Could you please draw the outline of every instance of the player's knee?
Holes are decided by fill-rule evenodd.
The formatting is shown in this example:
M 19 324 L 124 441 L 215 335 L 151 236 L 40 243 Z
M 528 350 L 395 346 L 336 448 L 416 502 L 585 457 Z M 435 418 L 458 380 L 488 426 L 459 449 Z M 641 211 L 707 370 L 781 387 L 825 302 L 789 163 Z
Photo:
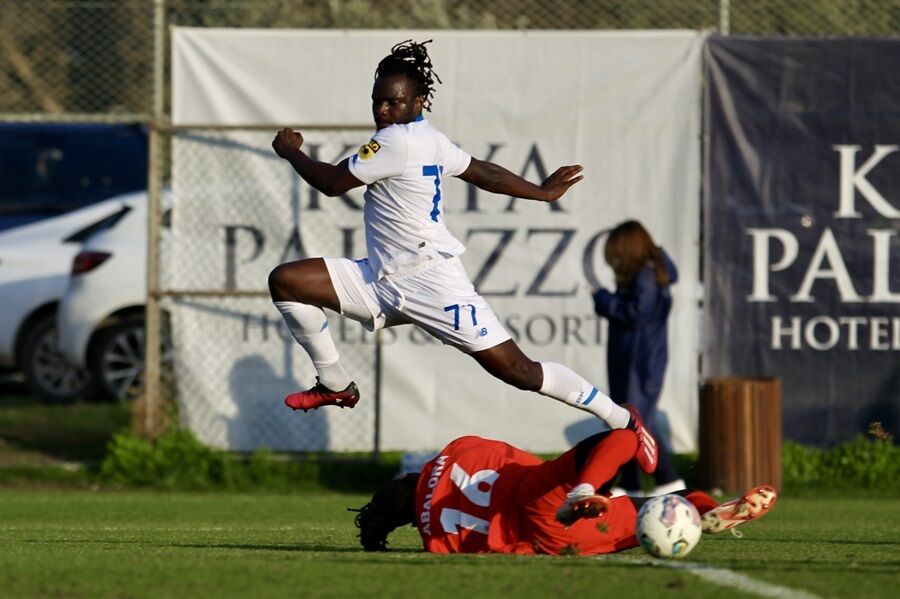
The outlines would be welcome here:
M 273 301 L 291 301 L 311 304 L 321 307 L 320 299 L 317 295 L 321 288 L 316 285 L 315 271 L 308 268 L 302 261 L 280 264 L 269 273 L 268 282 L 270 294 Z
M 305 291 L 306 286 L 302 269 L 297 268 L 297 263 L 284 263 L 274 268 L 270 273 L 268 279 L 269 290 L 273 301 L 294 301 L 307 302 Z
M 277 266 L 269 273 L 268 280 L 268 286 L 272 299 L 276 301 L 290 301 L 283 297 L 286 284 L 288 278 L 287 273 L 287 264 L 282 264 Z

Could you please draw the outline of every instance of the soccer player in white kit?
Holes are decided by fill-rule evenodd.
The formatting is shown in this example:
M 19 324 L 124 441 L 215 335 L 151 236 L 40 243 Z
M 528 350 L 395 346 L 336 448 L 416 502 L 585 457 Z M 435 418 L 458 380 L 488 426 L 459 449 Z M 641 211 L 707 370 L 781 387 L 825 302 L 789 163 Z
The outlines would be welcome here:
M 657 461 L 656 442 L 631 406 L 619 406 L 585 379 L 562 364 L 532 361 L 517 346 L 484 299 L 476 292 L 459 259 L 466 247 L 448 231 L 444 220 L 442 180 L 453 175 L 486 191 L 537 201 L 554 202 L 582 178 L 580 165 L 560 167 L 540 185 L 535 185 L 496 164 L 471 157 L 423 118 L 422 109 L 430 111 L 435 75 L 424 44 L 407 41 L 395 46 L 376 68 L 371 107 L 378 132 L 357 153 L 335 165 L 313 160 L 302 151 L 303 135 L 288 128 L 277 132 L 272 148 L 309 184 L 330 198 L 366 184 L 364 218 L 368 258 L 354 261 L 342 258 L 311 258 L 278 265 L 269 276 L 270 295 L 296 340 L 309 353 L 318 374 L 314 388 L 289 395 L 284 402 L 293 409 L 309 410 L 328 405 L 353 408 L 359 400 L 359 392 L 341 364 L 323 309 L 327 308 L 358 321 L 369 330 L 413 322 L 444 343 L 471 355 L 488 373 L 520 389 L 534 391 L 596 415 L 614 429 L 629 428 L 638 433 L 637 461 L 645 472 L 653 472 Z

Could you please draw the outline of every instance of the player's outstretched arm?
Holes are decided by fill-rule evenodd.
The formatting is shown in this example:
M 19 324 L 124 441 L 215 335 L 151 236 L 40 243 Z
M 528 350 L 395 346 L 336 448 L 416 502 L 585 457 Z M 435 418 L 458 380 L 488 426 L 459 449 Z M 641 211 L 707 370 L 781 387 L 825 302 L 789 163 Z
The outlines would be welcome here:
M 288 128 L 279 131 L 272 143 L 273 148 L 278 155 L 289 162 L 297 173 L 309 184 L 322 193 L 330 197 L 339 196 L 354 188 L 364 185 L 349 171 L 347 158 L 336 165 L 324 162 L 313 160 L 301 150 L 303 139 L 301 134 Z
M 493 163 L 472 158 L 469 167 L 458 177 L 465 181 L 473 184 L 486 191 L 522 198 L 550 202 L 557 200 L 573 185 L 583 179 L 581 173 L 583 169 L 580 165 L 563 166 L 558 169 L 540 185 L 536 185 L 511 172 L 503 167 Z

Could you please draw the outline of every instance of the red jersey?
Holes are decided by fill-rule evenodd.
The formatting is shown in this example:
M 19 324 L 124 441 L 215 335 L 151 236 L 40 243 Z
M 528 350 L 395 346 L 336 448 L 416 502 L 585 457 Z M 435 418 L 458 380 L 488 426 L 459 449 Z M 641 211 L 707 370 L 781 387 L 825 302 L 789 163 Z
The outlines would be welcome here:
M 579 521 L 568 529 L 555 521 L 555 513 L 576 481 L 574 454 L 570 451 L 555 460 L 546 462 L 507 443 L 467 435 L 453 441 L 423 468 L 416 490 L 416 523 L 426 551 L 438 553 L 558 553 L 568 551 L 587 554 L 613 552 L 638 545 L 634 535 L 636 509 L 627 497 L 613 499 L 610 511 L 600 519 Z
M 445 447 L 437 457 L 424 466 L 416 490 L 416 523 L 426 551 L 440 553 L 481 553 L 498 550 L 491 546 L 490 537 L 497 536 L 503 526 L 509 528 L 513 534 L 517 528 L 514 522 L 508 523 L 503 513 L 513 505 L 512 495 L 522 475 L 531 467 L 541 464 L 542 460 L 506 443 L 468 435 L 457 439 Z M 515 520 L 515 510 L 511 510 L 510 517 Z

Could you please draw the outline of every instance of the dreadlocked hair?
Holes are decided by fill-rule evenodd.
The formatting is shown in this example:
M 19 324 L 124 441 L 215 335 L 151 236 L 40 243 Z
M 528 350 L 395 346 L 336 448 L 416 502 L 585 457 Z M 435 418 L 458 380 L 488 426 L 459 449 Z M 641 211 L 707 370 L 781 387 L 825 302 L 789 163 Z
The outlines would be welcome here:
M 415 83 L 417 96 L 424 96 L 423 108 L 431 112 L 431 99 L 433 94 L 435 81 L 442 83 L 438 75 L 434 71 L 425 45 L 434 41 L 430 39 L 420 43 L 407 40 L 393 46 L 390 54 L 380 61 L 375 72 L 375 79 L 382 77 L 397 75 L 404 75 L 408 77 Z
M 418 474 L 407 474 L 391 481 L 379 489 L 369 503 L 358 509 L 348 508 L 348 511 L 358 512 L 353 522 L 360 531 L 358 537 L 363 548 L 367 551 L 388 551 L 387 536 L 398 527 L 408 524 L 412 524 L 414 515 L 414 497 Z

